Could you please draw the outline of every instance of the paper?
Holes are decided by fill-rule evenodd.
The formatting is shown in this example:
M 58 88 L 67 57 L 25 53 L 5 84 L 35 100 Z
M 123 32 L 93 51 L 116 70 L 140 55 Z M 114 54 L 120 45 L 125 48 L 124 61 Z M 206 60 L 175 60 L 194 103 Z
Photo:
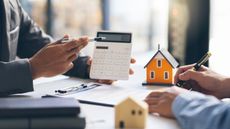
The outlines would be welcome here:
M 82 100 L 92 102 L 107 104 L 115 105 L 129 96 L 131 96 L 139 100 L 144 100 L 147 95 L 151 92 L 152 92 L 153 88 L 141 87 L 137 88 L 137 87 L 130 88 L 119 86 L 105 85 L 103 85 L 92 89 L 81 92 L 70 94 L 68 94 L 60 97 L 73 97 L 79 100 Z
M 117 81 L 112 84 L 113 85 L 109 85 L 101 84 L 103 85 L 92 89 L 80 92 L 74 94 L 70 94 L 62 97 L 73 97 L 79 100 L 101 103 L 114 105 L 126 98 L 126 97 L 131 96 L 139 100 L 144 100 L 147 95 L 154 90 L 164 89 L 166 87 L 156 86 L 151 86 L 147 87 L 142 85 L 143 80 L 145 75 L 144 70 L 142 67 L 136 67 L 135 70 L 136 74 L 135 75 L 130 77 L 131 78 L 127 81 Z M 46 95 L 46 94 L 53 95 L 55 94 L 55 90 L 61 90 L 69 88 L 78 86 L 82 84 L 94 83 L 96 83 L 91 80 L 87 80 L 75 78 L 68 77 L 64 76 L 59 76 L 61 77 L 56 77 L 48 79 L 49 80 L 43 79 L 41 79 L 37 81 L 34 87 L 35 92 L 33 92 L 22 94 L 36 97 L 40 97 Z

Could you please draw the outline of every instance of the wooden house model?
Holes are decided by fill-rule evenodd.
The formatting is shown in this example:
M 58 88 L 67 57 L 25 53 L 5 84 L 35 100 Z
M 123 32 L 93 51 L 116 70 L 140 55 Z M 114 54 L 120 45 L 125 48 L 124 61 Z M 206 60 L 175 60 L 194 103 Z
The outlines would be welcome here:
M 136 128 L 143 129 L 145 128 L 148 114 L 148 106 L 145 102 L 139 101 L 136 100 L 130 97 L 128 97 L 128 98 L 124 100 L 115 106 L 115 124 L 116 128 Z
M 143 85 L 172 85 L 174 80 L 174 69 L 179 65 L 177 61 L 175 59 L 167 50 L 158 48 L 157 52 L 154 55 L 151 59 L 145 66 L 144 68 L 146 68 L 146 82 L 143 83 Z

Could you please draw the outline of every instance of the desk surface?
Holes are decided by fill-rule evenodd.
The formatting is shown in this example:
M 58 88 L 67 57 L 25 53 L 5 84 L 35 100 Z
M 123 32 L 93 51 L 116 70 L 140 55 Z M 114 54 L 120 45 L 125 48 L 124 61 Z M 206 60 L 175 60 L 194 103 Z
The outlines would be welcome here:
M 82 110 L 86 117 L 87 123 L 87 128 L 85 129 L 114 129 L 114 109 L 109 107 L 95 106 L 96 105 L 81 104 Z M 37 80 L 34 81 L 34 92 L 27 93 L 22 95 L 24 95 L 34 97 L 40 97 L 46 94 L 49 94 L 55 90 L 64 86 L 73 86 L 84 82 L 88 82 L 91 80 L 84 80 L 75 78 L 71 78 L 63 76 L 57 76 L 59 77 L 49 78 L 44 78 Z M 174 120 L 161 117 L 150 114 L 148 117 L 147 125 L 147 129 L 151 129 L 155 128 L 158 129 L 180 129 L 180 127 L 176 121 Z M 143 80 L 145 77 L 144 69 L 142 67 L 138 66 L 134 66 L 135 74 L 136 75 L 131 76 L 129 80 L 130 81 L 119 81 L 115 83 L 114 82 L 114 86 L 121 86 L 127 88 L 133 87 L 140 88 L 144 89 L 143 88 L 141 84 Z M 146 88 L 146 90 L 153 90 L 163 88 L 161 87 L 153 87 L 149 89 Z

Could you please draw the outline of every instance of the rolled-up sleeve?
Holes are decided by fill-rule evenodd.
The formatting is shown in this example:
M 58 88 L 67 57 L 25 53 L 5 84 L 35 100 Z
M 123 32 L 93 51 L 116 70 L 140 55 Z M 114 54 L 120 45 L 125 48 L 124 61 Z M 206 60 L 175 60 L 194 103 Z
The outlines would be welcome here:
M 173 103 L 172 109 L 175 116 L 179 123 L 182 127 L 184 129 L 229 129 L 230 127 L 230 104 L 221 101 L 216 98 L 211 96 L 207 96 L 197 92 L 188 92 L 188 93 L 177 96 Z

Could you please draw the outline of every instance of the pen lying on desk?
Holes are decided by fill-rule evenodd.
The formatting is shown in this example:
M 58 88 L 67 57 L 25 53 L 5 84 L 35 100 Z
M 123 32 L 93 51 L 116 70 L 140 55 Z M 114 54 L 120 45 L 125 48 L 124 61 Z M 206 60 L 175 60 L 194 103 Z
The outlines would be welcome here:
M 90 101 L 77 99 L 80 103 L 85 104 L 95 105 L 99 106 L 110 107 L 114 107 L 114 105 L 110 104 L 103 103 Z M 50 95 L 48 94 L 41 97 L 45 99 L 46 98 L 62 98 L 60 96 L 56 95 Z
M 195 65 L 193 68 L 194 71 L 198 71 L 201 66 L 206 63 L 211 55 L 211 53 L 209 52 L 207 52 Z M 180 87 L 184 87 L 184 86 L 186 83 L 186 81 L 179 80 L 176 84 L 176 86 Z
M 107 38 L 105 37 L 94 37 L 96 38 L 91 38 L 88 40 L 89 42 L 98 41 L 105 40 Z M 64 38 L 62 39 L 62 43 L 65 43 L 70 42 L 74 39 L 72 38 L 67 37 L 69 38 Z
M 63 89 L 55 90 L 56 95 L 55 93 L 55 95 L 63 96 L 64 95 L 71 94 L 84 91 L 90 90 L 95 88 L 101 86 L 101 84 L 93 83 L 88 83 L 84 84 L 85 83 L 81 84 L 78 86 L 71 87 Z

